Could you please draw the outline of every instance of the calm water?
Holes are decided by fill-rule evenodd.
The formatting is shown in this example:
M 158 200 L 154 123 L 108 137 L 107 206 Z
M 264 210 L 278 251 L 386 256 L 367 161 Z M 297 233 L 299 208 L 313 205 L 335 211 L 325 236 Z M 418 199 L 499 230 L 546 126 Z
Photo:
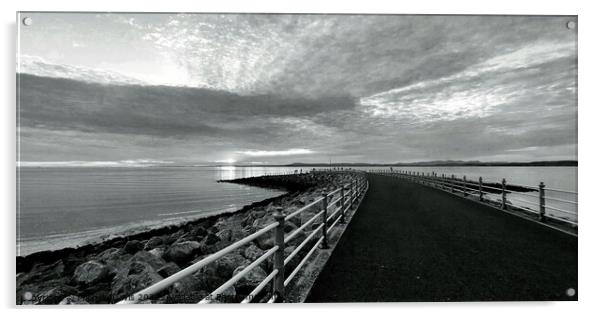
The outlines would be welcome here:
M 89 241 L 125 233 L 235 210 L 246 204 L 279 195 L 283 192 L 233 184 L 217 183 L 215 180 L 264 175 L 268 173 L 282 173 L 302 169 L 297 167 L 154 167 L 150 168 L 19 168 L 19 189 L 17 221 L 18 254 L 23 255 L 38 251 L 74 246 Z M 577 167 L 405 167 L 397 169 L 425 172 L 436 172 L 477 179 L 480 175 L 487 181 L 500 181 L 505 177 L 509 183 L 513 183 L 536 186 L 540 181 L 544 181 L 547 187 L 577 191 Z M 575 205 L 549 204 L 577 212 Z M 556 194 L 564 199 L 576 200 L 575 195 Z M 527 196 L 520 199 L 538 201 Z M 303 166 L 304 171 L 312 168 Z
M 227 168 L 173 168 L 154 167 L 152 168 L 21 168 L 19 177 L 20 181 L 17 220 L 17 254 L 26 254 L 41 250 L 54 249 L 77 245 L 89 240 L 107 237 L 113 234 L 123 233 L 129 230 L 160 226 L 218 213 L 236 210 L 249 203 L 280 195 L 281 191 L 270 190 L 240 185 L 215 182 L 220 179 L 249 176 L 267 172 L 256 169 L 253 173 Z

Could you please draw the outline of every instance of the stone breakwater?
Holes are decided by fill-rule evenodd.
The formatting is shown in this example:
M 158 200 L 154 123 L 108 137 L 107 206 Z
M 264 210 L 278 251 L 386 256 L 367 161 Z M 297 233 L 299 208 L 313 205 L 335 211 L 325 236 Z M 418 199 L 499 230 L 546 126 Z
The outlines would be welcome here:
M 304 174 L 256 177 L 232 180 L 228 182 L 288 190 L 286 194 L 249 205 L 234 213 L 191 221 L 181 225 L 175 225 L 75 248 L 41 252 L 17 258 L 16 295 L 17 304 L 62 304 L 115 303 L 171 275 L 205 257 L 258 230 L 274 221 L 272 214 L 276 207 L 282 207 L 286 215 L 321 197 L 322 190 L 331 191 L 352 180 L 363 176 L 357 173 L 339 173 L 318 172 Z M 175 284 L 158 295 L 148 299 L 145 303 L 196 303 L 240 271 L 274 245 L 272 235 L 266 234 L 238 250 L 230 253 Z M 239 302 L 267 276 L 272 268 L 271 258 L 225 292 L 222 301 L 227 302 Z M 286 222 L 285 233 L 291 232 L 319 212 L 319 205 Z M 294 249 L 319 223 L 307 227 L 304 233 L 297 235 L 285 250 L 285 256 L 289 255 Z M 305 247 L 287 266 L 287 270 L 291 271 L 307 252 Z

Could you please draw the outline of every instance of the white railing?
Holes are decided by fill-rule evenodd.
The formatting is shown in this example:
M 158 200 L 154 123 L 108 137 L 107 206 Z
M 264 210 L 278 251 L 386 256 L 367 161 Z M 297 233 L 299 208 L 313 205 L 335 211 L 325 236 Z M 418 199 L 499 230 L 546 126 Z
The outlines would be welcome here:
M 329 193 L 323 192 L 322 197 L 285 216 L 281 207 L 276 208 L 274 215 L 275 221 L 256 232 L 247 236 L 208 256 L 180 271 L 122 300 L 117 304 L 132 304 L 151 299 L 156 295 L 184 278 L 193 274 L 209 264 L 234 251 L 262 236 L 271 232 L 274 236 L 274 246 L 266 251 L 259 257 L 199 302 L 201 304 L 214 302 L 225 291 L 269 258 L 273 256 L 273 269 L 245 298 L 241 303 L 251 303 L 272 281 L 272 294 L 267 302 L 283 301 L 286 297 L 286 288 L 315 251 L 320 247 L 324 249 L 329 249 L 329 235 L 331 231 L 337 224 L 344 223 L 352 204 L 357 204 L 367 189 L 368 183 L 364 177 L 360 177 Z M 284 230 L 285 222 L 319 204 L 322 210 L 286 236 Z M 288 257 L 284 258 L 284 249 L 291 240 L 319 219 L 321 220 L 320 225 L 309 233 L 305 239 L 297 245 Z M 304 257 L 288 276 L 284 276 L 286 265 L 308 244 L 319 235 L 320 236 Z
M 500 186 L 497 187 L 485 185 L 481 176 L 478 180 L 468 180 L 465 175 L 461 178 L 456 178 L 455 175 L 446 176 L 445 174 L 438 175 L 434 172 L 429 173 L 409 171 L 389 170 L 369 170 L 369 172 L 403 178 L 451 192 L 463 195 L 465 197 L 477 197 L 479 201 L 484 201 L 484 195 L 492 193 L 501 195 L 501 208 L 505 210 L 510 208 L 509 206 L 537 216 L 541 222 L 546 222 L 549 218 L 574 227 L 578 226 L 577 211 L 578 202 L 577 197 L 578 193 L 574 191 L 565 190 L 553 188 L 547 188 L 543 182 L 536 186 L 517 184 L 507 184 L 505 178 L 501 180 Z M 512 186 L 530 190 L 527 192 L 507 189 Z M 508 199 L 507 194 L 517 195 L 521 198 L 516 198 Z M 558 213 L 569 216 L 567 217 L 557 216 Z M 519 202 L 521 205 L 514 204 L 511 202 Z M 562 198 L 558 197 L 559 194 L 564 195 Z

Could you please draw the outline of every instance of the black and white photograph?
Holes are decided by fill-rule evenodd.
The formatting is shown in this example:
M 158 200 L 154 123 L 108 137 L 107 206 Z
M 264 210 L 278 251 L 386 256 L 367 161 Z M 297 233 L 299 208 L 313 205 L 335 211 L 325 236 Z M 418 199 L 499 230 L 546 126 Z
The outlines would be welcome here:
M 16 210 L 16 242 L 16 305 L 249 304 L 454 302 L 518 302 L 579 301 L 578 270 L 579 201 L 578 192 L 578 15 L 308 13 L 20 11 L 16 15 Z

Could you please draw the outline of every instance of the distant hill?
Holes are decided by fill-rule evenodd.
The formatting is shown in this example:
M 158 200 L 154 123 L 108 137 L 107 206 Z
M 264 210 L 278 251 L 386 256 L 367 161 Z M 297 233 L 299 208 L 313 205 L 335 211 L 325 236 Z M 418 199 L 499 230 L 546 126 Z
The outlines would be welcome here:
M 578 160 L 541 161 L 523 162 L 506 162 L 502 161 L 494 162 L 469 161 L 451 160 L 439 160 L 437 161 L 416 162 L 406 163 L 397 162 L 399 163 L 380 164 L 372 163 L 335 163 L 331 164 L 327 163 L 296 163 L 281 165 L 279 166 L 356 166 L 578 166 Z

